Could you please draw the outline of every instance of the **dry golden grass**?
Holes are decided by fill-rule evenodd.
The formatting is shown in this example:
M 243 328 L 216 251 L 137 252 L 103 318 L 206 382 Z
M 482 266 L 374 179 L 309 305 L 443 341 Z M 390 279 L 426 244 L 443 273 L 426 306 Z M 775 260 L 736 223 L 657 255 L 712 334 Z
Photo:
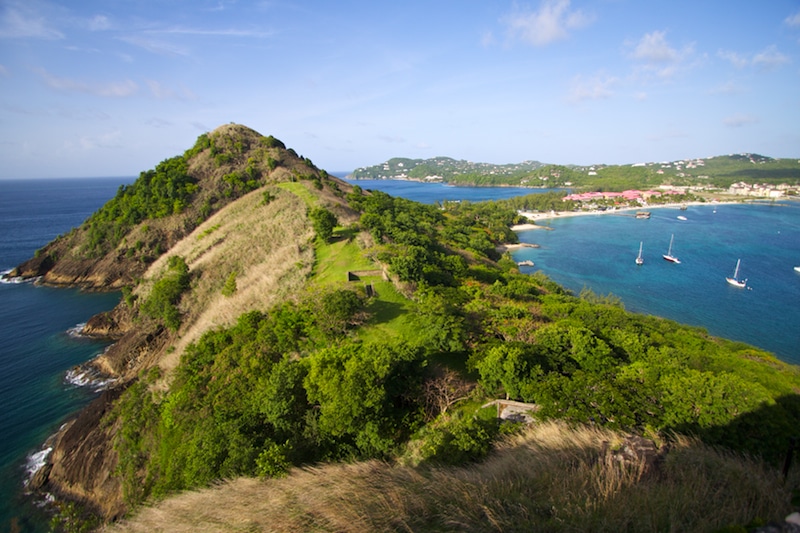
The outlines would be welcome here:
M 179 255 L 185 259 L 193 276 L 192 289 L 181 305 L 184 321 L 172 350 L 161 359 L 160 366 L 167 372 L 176 366 L 185 348 L 210 329 L 232 325 L 241 314 L 253 310 L 264 310 L 302 290 L 313 266 L 314 254 L 312 242 L 313 232 L 306 216 L 306 207 L 303 201 L 292 194 L 270 186 L 270 193 L 277 198 L 263 206 L 263 189 L 254 191 L 216 213 L 151 265 L 138 291 L 139 298 L 144 298 L 157 277 L 164 269 L 168 256 Z M 237 290 L 232 296 L 224 296 L 221 289 L 229 275 L 235 271 Z
M 132 519 L 105 528 L 114 532 L 224 532 L 247 531 L 269 532 L 308 531 L 354 532 L 411 531 L 415 532 L 564 531 L 711 531 L 734 524 L 745 524 L 756 518 L 782 517 L 790 511 L 789 494 L 778 473 L 756 461 L 721 453 L 686 439 L 678 440 L 657 472 L 645 473 L 641 464 L 622 465 L 604 452 L 604 441 L 613 449 L 623 436 L 594 428 L 570 429 L 559 422 L 530 427 L 525 433 L 506 442 L 482 464 L 465 468 L 419 469 L 395 466 L 375 461 L 297 469 L 288 478 L 271 480 L 237 479 L 205 490 L 181 494 L 142 510 Z

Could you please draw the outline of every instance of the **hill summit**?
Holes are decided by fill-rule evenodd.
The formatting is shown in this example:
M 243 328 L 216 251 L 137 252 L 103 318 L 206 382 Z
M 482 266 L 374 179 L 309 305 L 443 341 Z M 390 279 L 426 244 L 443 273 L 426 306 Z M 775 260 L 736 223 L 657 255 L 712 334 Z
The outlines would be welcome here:
M 160 256 L 212 215 L 242 196 L 265 185 L 304 180 L 320 183 L 331 178 L 276 138 L 262 135 L 242 125 L 228 124 L 200 136 L 194 146 L 181 155 L 164 160 L 151 170 L 143 171 L 133 184 L 121 186 L 115 197 L 77 228 L 55 240 L 37 252 L 35 257 L 18 266 L 10 275 L 27 278 L 40 277 L 43 284 L 81 287 L 101 290 L 118 289 L 131 284 Z

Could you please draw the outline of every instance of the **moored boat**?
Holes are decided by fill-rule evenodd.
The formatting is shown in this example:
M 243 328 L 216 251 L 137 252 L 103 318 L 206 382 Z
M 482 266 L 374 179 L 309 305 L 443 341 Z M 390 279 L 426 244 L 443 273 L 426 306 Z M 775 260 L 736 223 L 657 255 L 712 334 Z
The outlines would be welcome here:
M 672 248 L 674 237 L 674 233 L 671 237 L 670 243 L 667 254 L 662 255 L 663 258 L 668 261 L 678 264 L 680 264 L 680 260 L 675 256 L 672 253 Z
M 747 279 L 741 280 L 738 278 L 740 263 L 740 259 L 738 259 L 736 265 L 734 273 L 732 277 L 726 277 L 726 281 L 730 284 L 736 287 L 740 288 L 744 288 L 746 285 Z

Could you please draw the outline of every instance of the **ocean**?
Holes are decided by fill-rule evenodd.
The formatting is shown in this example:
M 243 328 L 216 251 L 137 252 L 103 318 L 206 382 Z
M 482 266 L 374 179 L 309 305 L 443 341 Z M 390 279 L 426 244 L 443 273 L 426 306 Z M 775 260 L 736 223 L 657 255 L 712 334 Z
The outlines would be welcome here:
M 71 289 L 54 289 L 27 284 L 0 283 L 0 427 L 3 438 L 0 442 L 0 531 L 40 532 L 49 531 L 49 518 L 41 509 L 41 505 L 24 492 L 24 483 L 29 473 L 42 458 L 43 445 L 65 420 L 89 402 L 97 393 L 71 383 L 65 378 L 68 370 L 102 352 L 107 343 L 81 338 L 72 331 L 94 314 L 112 308 L 120 299 L 117 293 L 84 293 Z M 99 178 L 95 179 L 0 180 L 0 271 L 6 271 L 32 256 L 36 250 L 57 236 L 78 225 L 113 196 L 120 184 L 133 182 L 133 178 Z
M 577 294 L 585 286 L 600 294 L 612 293 L 621 298 L 627 309 L 666 317 L 705 328 L 711 333 L 754 344 L 791 363 L 799 364 L 800 328 L 800 275 L 791 269 L 800 263 L 800 204 L 788 202 L 771 205 L 727 205 L 691 207 L 683 213 L 673 209 L 653 209 L 651 220 L 637 220 L 629 216 L 607 215 L 555 219 L 541 223 L 554 229 L 521 232 L 520 240 L 542 246 L 514 252 L 516 260 L 534 260 L 534 268 L 522 267 L 523 272 L 541 271 Z M 41 453 L 48 436 L 97 394 L 66 380 L 68 369 L 99 354 L 107 344 L 82 338 L 69 333 L 94 314 L 112 308 L 119 300 L 119 294 L 102 294 L 7 283 L 0 285 L 0 427 L 5 438 L 0 442 L 0 531 L 48 532 L 48 519 L 33 499 L 24 493 L 24 480 Z M 118 186 L 135 178 L 99 178 L 47 180 L 0 180 L 0 271 L 8 270 L 33 255 L 36 249 L 79 224 L 116 193 Z M 456 187 L 401 181 L 362 180 L 351 183 L 429 204 L 445 200 L 481 201 L 546 191 L 541 189 Z M 724 278 L 732 274 L 737 259 L 741 259 L 741 273 L 752 290 L 729 287 Z M 661 259 L 674 233 L 674 252 L 683 262 L 676 266 Z M 638 268 L 633 262 L 643 241 L 645 264 Z M 686 215 L 687 221 L 677 221 L 678 214 Z

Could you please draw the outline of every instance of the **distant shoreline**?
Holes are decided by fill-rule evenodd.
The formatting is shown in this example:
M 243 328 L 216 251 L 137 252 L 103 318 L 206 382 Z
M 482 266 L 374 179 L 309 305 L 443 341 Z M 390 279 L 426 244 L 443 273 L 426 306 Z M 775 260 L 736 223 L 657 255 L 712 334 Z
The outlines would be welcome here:
M 696 201 L 692 202 L 683 202 L 653 205 L 649 206 L 627 207 L 602 210 L 582 211 L 560 211 L 538 212 L 520 212 L 519 214 L 525 217 L 532 222 L 511 226 L 512 231 L 524 231 L 536 229 L 553 229 L 536 224 L 536 221 L 579 216 L 622 214 L 629 212 L 649 211 L 656 209 L 663 209 L 668 208 L 681 210 L 680 207 L 739 204 L 745 204 L 748 202 L 738 201 L 717 201 L 703 202 Z

